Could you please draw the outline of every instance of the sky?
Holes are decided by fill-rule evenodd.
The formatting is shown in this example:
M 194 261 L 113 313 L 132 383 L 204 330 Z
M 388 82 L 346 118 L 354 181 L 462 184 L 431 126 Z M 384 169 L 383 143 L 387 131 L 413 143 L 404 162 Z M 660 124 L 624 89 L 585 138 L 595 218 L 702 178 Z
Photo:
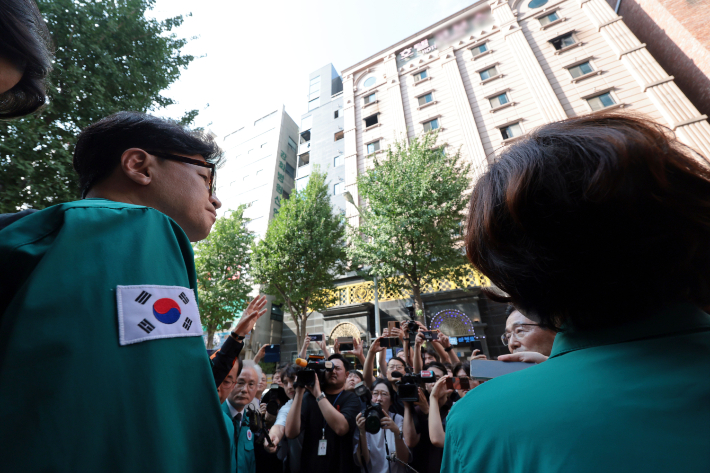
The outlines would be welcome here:
M 286 112 L 298 123 L 307 109 L 308 74 L 331 62 L 339 72 L 428 26 L 472 4 L 474 0 L 364 0 L 358 1 L 334 0 L 265 0 L 246 2 L 242 0 L 157 0 L 155 8 L 146 15 L 161 19 L 183 15 L 186 21 L 174 32 L 180 37 L 191 38 L 182 52 L 196 58 L 164 94 L 178 103 L 154 113 L 165 117 L 180 118 L 186 110 L 198 109 L 200 113 L 194 125 L 211 130 L 220 138 L 237 129 L 239 125 L 275 109 L 274 105 L 285 104 Z

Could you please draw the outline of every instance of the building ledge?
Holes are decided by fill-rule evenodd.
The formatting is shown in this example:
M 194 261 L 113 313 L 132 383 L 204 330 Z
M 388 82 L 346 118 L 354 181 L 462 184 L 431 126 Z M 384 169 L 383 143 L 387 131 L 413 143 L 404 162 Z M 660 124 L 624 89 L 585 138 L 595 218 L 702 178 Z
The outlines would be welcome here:
M 690 119 L 679 122 L 674 124 L 670 129 L 674 130 L 680 127 L 689 125 L 700 121 L 707 120 L 708 116 L 706 115 L 700 115 Z
M 489 54 L 493 53 L 493 50 L 488 50 L 484 52 L 483 52 L 472 57 L 471 60 L 475 61 L 476 60 Z
M 339 316 L 343 316 L 350 317 L 356 315 L 371 314 L 375 306 L 369 302 L 365 302 L 367 303 L 352 304 L 340 306 L 335 306 L 321 311 L 322 317 L 332 318 L 336 318 Z
M 524 138 L 526 136 L 525 134 L 520 136 L 506 139 L 502 141 L 503 146 L 504 145 L 508 145 L 520 140 Z
M 556 50 L 554 54 L 557 55 L 561 54 L 565 52 L 583 45 L 585 43 L 580 41 L 568 46 L 567 46 L 558 50 Z
M 494 113 L 506 108 L 507 108 L 516 104 L 516 102 L 509 102 L 507 103 L 491 109 L 492 110 L 489 110 L 490 113 Z
M 435 104 L 439 102 L 435 100 L 434 101 L 427 103 L 418 107 L 417 106 L 417 110 L 420 110 L 427 107 Z
M 607 112 L 607 111 L 625 107 L 629 105 L 630 104 L 623 103 L 619 103 L 601 109 L 590 112 L 590 114 L 591 114 L 599 112 Z
M 601 75 L 604 71 L 600 70 L 596 71 L 591 72 L 578 77 L 571 80 L 570 83 L 576 83 L 597 75 Z
M 382 125 L 380 124 L 382 123 L 379 123 L 366 127 L 364 131 L 369 131 Z
M 547 24 L 548 25 L 541 26 L 540 31 L 546 30 L 547 29 L 553 26 L 561 23 L 567 20 L 567 19 L 565 16 L 554 21 Z
M 379 100 L 375 100 L 373 101 L 363 105 L 362 108 L 366 108 L 370 106 L 379 102 Z
M 416 86 L 424 82 L 431 80 L 431 76 L 427 77 L 418 81 L 416 81 L 414 82 L 414 86 Z
M 484 80 L 480 82 L 480 85 L 484 85 L 495 80 L 503 77 L 503 74 L 499 74 L 497 75 L 492 77 L 488 79 Z

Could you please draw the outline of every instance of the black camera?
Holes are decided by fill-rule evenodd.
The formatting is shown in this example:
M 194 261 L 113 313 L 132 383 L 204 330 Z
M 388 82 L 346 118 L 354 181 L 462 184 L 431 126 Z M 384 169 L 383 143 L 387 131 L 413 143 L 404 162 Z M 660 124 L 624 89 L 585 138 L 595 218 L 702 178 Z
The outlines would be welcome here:
M 315 385 L 316 376 L 318 376 L 320 384 L 323 385 L 325 380 L 325 373 L 328 372 L 333 371 L 333 362 L 320 359 L 313 359 L 311 358 L 307 361 L 300 358 L 296 360 L 296 365 L 304 367 L 304 369 L 298 372 L 294 386 L 295 387 L 311 387 Z
M 362 413 L 365 418 L 365 431 L 372 434 L 377 434 L 381 428 L 380 420 L 384 417 L 384 413 L 380 404 L 371 402 L 372 398 L 372 395 L 368 388 L 361 382 L 355 386 L 354 390 L 355 394 L 359 396 L 366 406 Z
M 288 402 L 288 397 L 284 389 L 277 384 L 272 384 L 270 389 L 263 394 L 261 401 L 261 403 L 266 403 L 266 414 L 263 416 L 267 426 L 272 426 L 275 422 L 280 408 Z
M 419 401 L 419 395 L 418 390 L 420 385 L 435 382 L 436 377 L 432 371 L 422 371 L 417 374 L 410 374 L 402 375 L 397 372 L 392 373 L 392 376 L 396 378 L 401 378 L 398 387 L 398 396 L 402 401 L 415 402 Z
M 251 406 L 247 406 L 246 412 L 249 423 L 249 428 L 253 433 L 255 437 L 255 444 L 262 445 L 265 439 L 272 448 L 274 446 L 268 433 L 263 416 L 258 411 L 254 410 Z

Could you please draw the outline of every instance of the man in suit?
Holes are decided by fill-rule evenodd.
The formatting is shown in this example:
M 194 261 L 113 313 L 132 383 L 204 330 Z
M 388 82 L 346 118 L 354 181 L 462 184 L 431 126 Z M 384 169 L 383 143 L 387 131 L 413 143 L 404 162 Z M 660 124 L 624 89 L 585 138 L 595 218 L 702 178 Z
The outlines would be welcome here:
M 233 436 L 235 445 L 236 470 L 240 473 L 255 473 L 254 434 L 249 427 L 249 415 L 245 408 L 251 403 L 255 396 L 259 385 L 262 373 L 261 368 L 251 360 L 245 360 L 235 386 L 222 405 L 222 411 L 232 419 L 234 430 Z

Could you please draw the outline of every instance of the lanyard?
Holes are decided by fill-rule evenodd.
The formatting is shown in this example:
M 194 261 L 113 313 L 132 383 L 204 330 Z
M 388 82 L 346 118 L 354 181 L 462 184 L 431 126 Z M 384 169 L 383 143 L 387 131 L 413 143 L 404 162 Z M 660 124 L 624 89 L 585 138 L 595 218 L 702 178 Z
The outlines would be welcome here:
M 387 437 L 387 432 L 389 431 L 384 430 L 383 432 L 384 442 L 385 440 L 386 455 L 389 456 L 390 454 L 388 446 Z M 391 473 L 391 461 L 387 461 L 388 469 L 389 472 Z M 392 420 L 394 421 L 394 417 L 396 416 L 393 416 Z
M 324 417 L 324 422 L 322 432 L 322 439 L 325 439 L 325 427 L 327 426 L 327 422 Z M 337 396 L 333 402 L 332 404 L 335 409 L 335 407 L 336 403 L 343 391 L 341 391 Z

